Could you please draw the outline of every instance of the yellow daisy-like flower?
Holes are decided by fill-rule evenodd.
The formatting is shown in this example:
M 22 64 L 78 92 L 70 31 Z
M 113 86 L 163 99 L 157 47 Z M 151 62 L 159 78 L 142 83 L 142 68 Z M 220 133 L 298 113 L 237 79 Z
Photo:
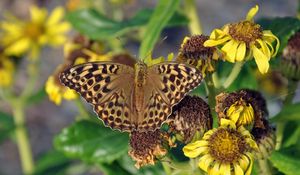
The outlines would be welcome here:
M 12 84 L 13 80 L 14 70 L 15 72 L 15 66 L 13 62 L 7 57 L 3 56 L 0 56 L 0 87 L 8 87 Z
M 253 55 L 259 70 L 262 74 L 268 72 L 269 66 L 269 62 L 270 58 L 275 56 L 278 50 L 279 46 L 279 39 L 269 30 L 263 30 L 259 24 L 254 23 L 253 18 L 258 11 L 259 7 L 256 5 L 255 7 L 251 8 L 247 15 L 245 20 L 235 23 L 225 25 L 222 29 L 214 29 L 210 36 L 210 39 L 205 42 L 204 46 L 208 47 L 217 46 L 222 46 L 221 50 L 223 51 L 226 60 L 233 63 L 249 59 Z M 271 45 L 276 39 L 276 44 L 275 48 Z
M 0 29 L 2 30 L 1 37 L 1 41 L 5 48 L 4 53 L 8 55 L 17 55 L 17 56 L 25 54 L 29 52 L 29 57 L 33 59 L 38 58 L 41 47 L 47 45 L 53 46 L 57 46 L 63 44 L 66 40 L 66 36 L 63 34 L 70 29 L 69 23 L 61 21 L 64 15 L 64 8 L 60 7 L 55 8 L 52 13 L 48 17 L 47 10 L 43 8 L 39 8 L 35 6 L 31 6 L 30 11 L 31 19 L 28 21 L 23 21 L 16 18 L 12 18 L 7 20 L 0 23 Z
M 55 76 L 53 75 L 49 77 L 46 83 L 46 84 L 45 88 L 50 100 L 56 104 L 56 105 L 60 105 L 62 100 L 62 99 L 69 100 L 73 100 L 77 98 L 78 98 L 78 93 L 77 95 L 76 91 L 75 91 L 63 86 L 58 82 L 57 78 L 53 77 Z
M 199 167 L 210 175 L 221 175 L 226 174 L 245 175 L 250 175 L 251 173 L 253 162 L 253 156 L 252 151 L 258 149 L 257 145 L 248 130 L 247 130 L 242 126 L 236 128 L 236 126 L 231 120 L 221 119 L 221 124 L 219 128 L 215 128 L 205 133 L 202 139 L 193 143 L 186 145 L 183 149 L 184 154 L 188 157 L 193 158 L 199 157 Z

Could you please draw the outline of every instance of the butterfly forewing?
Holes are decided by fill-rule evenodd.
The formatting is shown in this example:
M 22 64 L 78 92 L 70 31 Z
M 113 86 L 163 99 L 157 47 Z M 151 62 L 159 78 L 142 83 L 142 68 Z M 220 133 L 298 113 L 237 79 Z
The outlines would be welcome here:
M 123 131 L 128 131 L 135 127 L 136 127 L 134 123 L 130 117 L 131 111 L 130 107 L 131 100 L 130 100 L 133 88 L 133 80 L 134 70 L 132 67 L 121 64 L 112 63 L 108 62 L 103 62 L 99 63 L 88 63 L 72 67 L 66 70 L 60 75 L 60 79 L 63 84 L 68 87 L 77 91 L 85 100 L 93 105 L 95 111 L 105 124 L 115 129 L 119 129 Z
M 157 64 L 149 67 L 148 71 L 148 75 L 145 88 L 145 108 L 142 123 L 138 125 L 139 130 L 153 130 L 159 128 L 164 121 L 165 121 L 172 111 L 172 107 L 176 104 L 189 92 L 200 84 L 203 78 L 200 72 L 196 68 L 188 66 L 184 64 L 180 64 L 172 62 L 164 62 L 166 63 Z

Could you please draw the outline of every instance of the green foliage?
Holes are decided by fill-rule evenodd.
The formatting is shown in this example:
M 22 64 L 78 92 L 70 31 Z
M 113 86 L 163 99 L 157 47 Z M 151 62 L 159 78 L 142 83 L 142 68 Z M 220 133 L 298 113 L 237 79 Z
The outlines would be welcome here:
M 10 115 L 6 113 L 0 111 L 0 143 L 6 139 L 11 133 L 14 129 L 15 128 L 13 120 L 13 117 Z
M 264 30 L 271 30 L 273 34 L 275 34 L 279 39 L 281 43 L 280 44 L 279 53 L 282 52 L 283 48 L 286 46 L 288 41 L 290 37 L 298 31 L 299 31 L 300 27 L 300 22 L 297 18 L 289 17 L 280 17 L 276 18 L 272 18 L 262 19 L 257 22 L 262 26 Z
M 300 119 L 300 103 L 296 103 L 296 104 L 285 105 L 281 111 L 275 116 L 272 119 L 271 117 L 271 121 L 275 122 L 284 121 L 299 121 Z
M 62 152 L 66 155 L 73 158 L 77 158 L 87 162 L 98 163 L 105 162 L 110 163 L 127 153 L 128 145 L 128 135 L 125 133 L 121 133 L 117 131 L 112 131 L 110 128 L 104 127 L 96 123 L 89 121 L 80 121 L 75 123 L 69 127 L 65 128 L 61 133 L 57 135 L 54 142 L 56 149 Z
M 140 58 L 145 58 L 152 50 L 155 44 L 159 37 L 161 32 L 171 18 L 175 12 L 179 5 L 180 0 L 171 0 L 173 1 L 166 0 L 162 0 L 160 1 L 159 1 L 156 7 L 154 12 L 151 17 L 150 20 L 147 25 L 144 33 L 144 37 L 141 44 L 140 48 L 139 53 Z
M 74 28 L 80 32 L 86 35 L 92 39 L 107 39 L 117 37 L 122 35 L 130 31 L 135 30 L 142 26 L 146 25 L 153 13 L 153 10 L 149 9 L 144 9 L 140 11 L 134 16 L 130 19 L 121 21 L 116 21 L 109 18 L 100 13 L 94 9 L 81 9 L 83 10 L 78 10 L 67 14 L 67 18 Z M 176 14 L 171 15 L 171 19 L 168 21 L 167 26 L 174 26 L 187 24 L 188 21 L 186 17 L 178 13 L 174 13 Z
M 291 148 L 278 151 L 274 151 L 269 159 L 276 168 L 281 172 L 287 175 L 293 175 L 299 172 L 300 162 L 300 152 L 299 148 L 300 145 L 296 146 Z
M 65 157 L 62 153 L 55 151 L 49 151 L 49 152 L 42 156 L 37 162 L 34 175 L 62 175 L 66 174 L 66 170 L 69 166 L 71 164 L 71 160 Z
M 138 175 L 142 175 L 146 174 L 149 175 L 153 175 L 164 174 L 164 173 L 161 166 L 160 166 L 158 162 L 156 165 L 152 166 L 140 167 L 142 168 L 138 169 L 134 166 L 134 162 L 133 161 L 128 155 L 124 155 L 119 159 L 109 164 L 110 163 L 103 163 L 99 165 L 100 169 L 107 175 L 116 175 L 114 174 L 123 175 L 133 175 L 131 174 Z

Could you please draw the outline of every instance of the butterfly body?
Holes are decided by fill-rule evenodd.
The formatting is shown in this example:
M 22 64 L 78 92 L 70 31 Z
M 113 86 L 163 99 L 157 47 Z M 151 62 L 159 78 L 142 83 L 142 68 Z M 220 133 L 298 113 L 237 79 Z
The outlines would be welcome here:
M 142 131 L 146 131 L 158 129 L 171 113 L 172 107 L 176 104 L 191 90 L 200 84 L 202 77 L 201 73 L 197 69 L 183 64 L 171 62 L 165 62 L 148 67 L 145 63 L 138 61 L 133 67 L 122 64 L 110 62 L 96 62 L 79 65 L 70 68 L 61 73 L 60 78 L 61 82 L 68 87 L 77 91 L 87 102 L 92 104 L 96 113 L 103 121 L 107 125 L 114 129 L 130 132 L 134 130 Z

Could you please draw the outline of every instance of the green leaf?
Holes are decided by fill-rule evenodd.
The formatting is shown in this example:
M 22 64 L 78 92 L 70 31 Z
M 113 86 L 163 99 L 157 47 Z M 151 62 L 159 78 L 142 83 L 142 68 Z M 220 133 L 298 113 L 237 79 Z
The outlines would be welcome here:
M 291 148 L 283 150 L 278 151 L 274 151 L 269 159 L 276 168 L 281 172 L 288 175 L 293 175 L 299 172 L 300 162 L 300 152 L 299 148 L 296 147 L 291 147 Z M 299 147 L 299 145 L 297 146 Z
M 29 97 L 27 101 L 27 105 L 30 105 L 35 104 L 43 100 L 47 95 L 46 90 L 45 92 L 45 87 L 43 87 L 39 89 L 36 93 Z
M 139 52 L 139 57 L 141 58 L 145 58 L 149 52 L 151 52 L 155 44 L 159 37 L 161 32 L 171 18 L 175 12 L 179 5 L 180 0 L 171 0 L 173 1 L 167 0 L 160 0 L 153 14 L 152 15 L 150 20 L 146 27 L 143 40 L 142 41 Z
M 281 43 L 280 44 L 279 52 L 282 52 L 283 48 L 285 48 L 290 37 L 296 33 L 300 28 L 300 20 L 296 19 L 298 18 L 288 17 L 280 17 L 276 18 L 267 18 L 259 20 L 258 22 L 262 27 L 265 30 L 271 30 L 273 34 L 279 38 Z
M 285 106 L 284 107 L 277 115 L 272 118 L 271 119 L 272 122 L 276 122 L 289 121 L 299 121 L 300 119 L 300 103 L 295 103 L 297 104 L 293 104 Z
M 0 143 L 6 139 L 11 133 L 14 129 L 15 128 L 13 118 L 11 115 L 0 111 Z
M 130 173 L 121 167 L 119 163 L 115 161 L 116 162 L 110 163 L 112 164 L 104 163 L 99 165 L 99 168 L 103 171 L 105 175 L 131 175 L 131 173 Z
M 72 24 L 75 29 L 93 39 L 105 39 L 114 38 L 122 35 L 130 31 L 142 26 L 146 25 L 154 11 L 150 9 L 144 9 L 138 12 L 135 16 L 130 19 L 121 21 L 115 21 L 105 16 L 94 9 L 82 9 L 77 11 L 69 12 L 67 16 L 68 21 Z M 186 17 L 178 13 L 173 15 L 168 24 L 168 26 L 186 25 L 188 21 Z
M 71 160 L 67 158 L 61 153 L 57 151 L 50 151 L 44 155 L 38 160 L 36 164 L 35 171 L 34 175 L 64 175 L 67 169 L 71 163 Z
M 128 134 L 111 130 L 110 128 L 104 127 L 96 123 L 89 121 L 80 121 L 75 123 L 69 127 L 64 129 L 60 134 L 55 137 L 54 144 L 57 150 L 58 150 L 73 158 L 77 158 L 82 160 L 86 162 L 93 163 L 111 162 L 123 155 L 127 153 L 128 147 Z
M 124 169 L 131 174 L 138 175 L 145 175 L 143 174 L 151 175 L 164 174 L 164 172 L 161 165 L 158 162 L 154 165 L 145 166 L 138 169 L 134 166 L 135 162 L 127 155 L 123 155 L 120 159 L 117 160 L 120 166 Z

